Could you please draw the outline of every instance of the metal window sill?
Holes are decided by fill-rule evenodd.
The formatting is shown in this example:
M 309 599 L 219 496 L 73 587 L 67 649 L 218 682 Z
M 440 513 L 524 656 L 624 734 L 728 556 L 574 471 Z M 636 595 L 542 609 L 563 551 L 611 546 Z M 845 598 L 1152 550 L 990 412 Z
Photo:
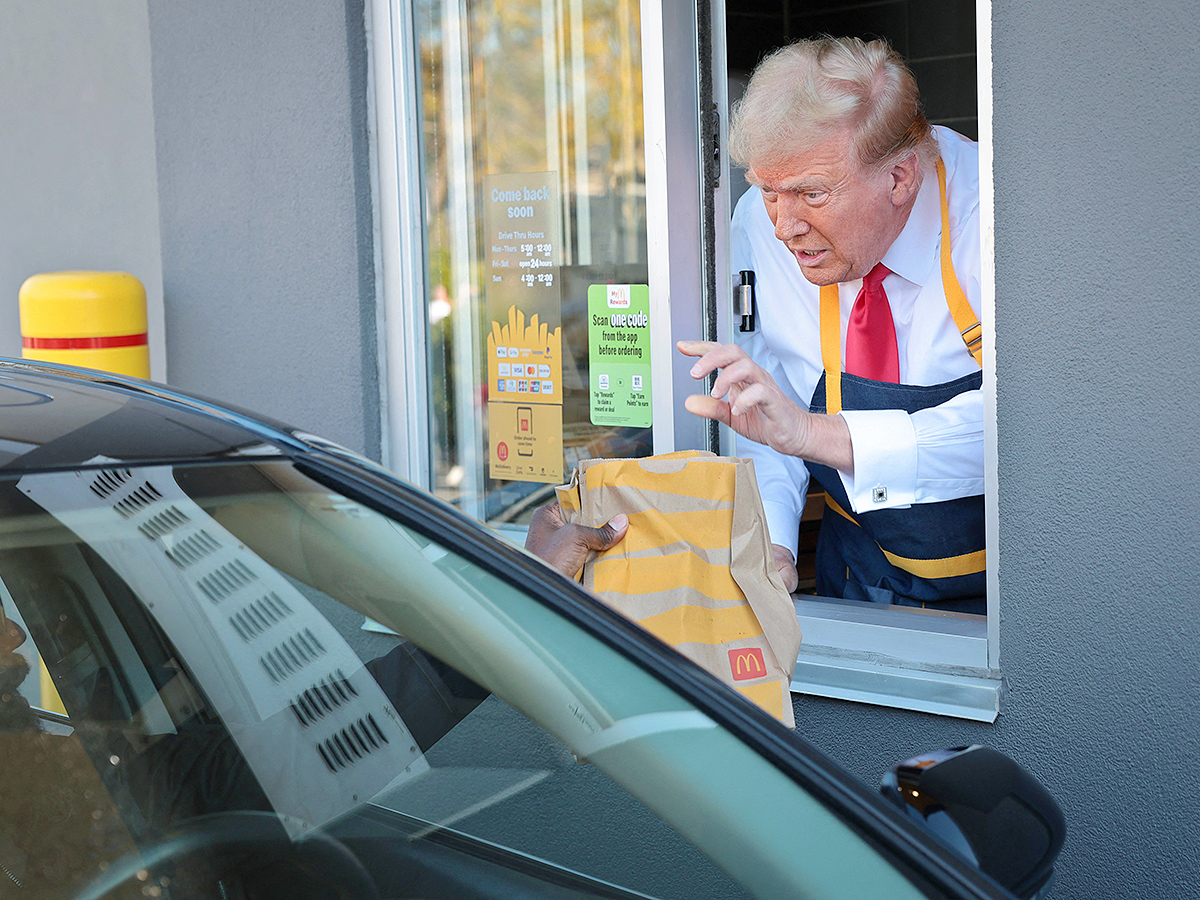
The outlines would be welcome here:
M 998 715 L 1003 686 L 999 672 L 989 667 L 986 617 L 884 606 L 853 601 L 795 596 L 794 603 L 804 637 L 791 686 L 792 692 L 993 723 Z

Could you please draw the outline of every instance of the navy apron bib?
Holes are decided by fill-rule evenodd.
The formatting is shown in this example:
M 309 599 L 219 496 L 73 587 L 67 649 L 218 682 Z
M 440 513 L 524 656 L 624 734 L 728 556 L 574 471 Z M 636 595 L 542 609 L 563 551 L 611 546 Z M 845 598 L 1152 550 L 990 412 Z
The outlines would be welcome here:
M 854 514 L 838 472 L 830 467 L 807 462 L 810 473 L 829 496 L 820 531 L 816 557 L 816 591 L 821 595 L 907 606 L 926 606 L 985 615 L 984 499 L 981 495 Z M 880 382 L 842 373 L 842 409 L 857 410 L 903 409 L 910 414 L 945 402 L 963 391 L 980 389 L 983 373 L 977 372 L 937 386 L 917 386 Z M 814 414 L 826 412 L 826 375 L 822 374 L 809 407 Z

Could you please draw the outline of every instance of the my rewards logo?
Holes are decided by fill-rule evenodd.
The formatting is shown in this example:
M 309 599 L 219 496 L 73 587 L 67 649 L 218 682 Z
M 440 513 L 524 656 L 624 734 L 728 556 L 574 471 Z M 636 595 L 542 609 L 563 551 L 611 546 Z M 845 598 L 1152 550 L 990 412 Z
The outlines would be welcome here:
M 607 286 L 607 299 L 608 307 L 612 309 L 626 309 L 630 307 L 631 303 L 631 292 L 630 285 L 615 285 L 611 284 Z

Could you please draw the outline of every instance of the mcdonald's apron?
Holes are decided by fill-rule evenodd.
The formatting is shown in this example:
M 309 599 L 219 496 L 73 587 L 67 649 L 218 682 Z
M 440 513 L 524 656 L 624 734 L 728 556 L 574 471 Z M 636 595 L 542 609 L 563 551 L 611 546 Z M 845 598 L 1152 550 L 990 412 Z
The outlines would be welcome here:
M 889 604 L 927 607 L 986 614 L 984 503 L 982 494 L 945 501 L 854 513 L 837 470 L 807 462 L 811 475 L 828 494 L 816 555 L 816 587 L 818 594 Z M 824 370 L 810 404 L 811 412 L 836 414 L 842 410 L 902 409 L 910 414 L 942 404 L 965 391 L 980 389 L 982 382 L 981 370 L 939 385 L 921 386 L 876 381 L 841 372 L 840 314 L 837 284 L 821 288 L 821 339 Z M 949 222 L 944 165 L 937 161 L 942 218 L 941 267 L 948 306 L 971 355 L 982 365 L 982 329 L 960 286 L 950 260 Z

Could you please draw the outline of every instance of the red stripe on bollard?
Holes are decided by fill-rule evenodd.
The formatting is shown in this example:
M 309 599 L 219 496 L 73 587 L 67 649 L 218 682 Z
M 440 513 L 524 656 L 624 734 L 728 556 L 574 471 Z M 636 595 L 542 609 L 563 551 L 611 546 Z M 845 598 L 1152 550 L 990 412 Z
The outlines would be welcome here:
M 102 337 L 52 338 L 23 337 L 23 346 L 27 349 L 58 350 L 85 349 L 103 349 L 146 345 L 148 341 L 148 333 Z

